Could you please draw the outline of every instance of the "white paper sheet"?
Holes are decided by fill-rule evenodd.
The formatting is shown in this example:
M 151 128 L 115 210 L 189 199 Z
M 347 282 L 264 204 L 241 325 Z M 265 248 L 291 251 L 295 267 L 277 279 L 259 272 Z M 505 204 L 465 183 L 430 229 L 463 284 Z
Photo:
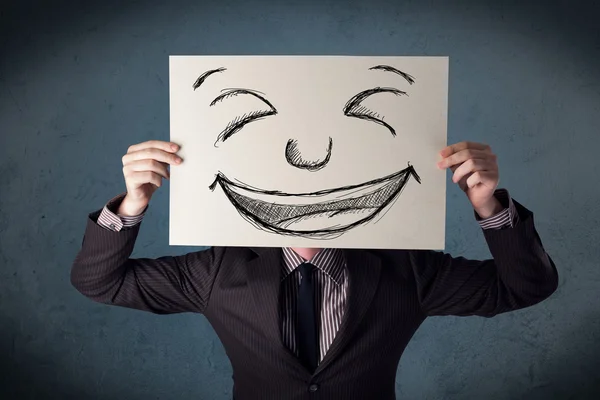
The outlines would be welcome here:
M 268 56 L 170 56 L 170 106 L 171 140 L 181 145 L 182 165 L 171 167 L 170 194 L 170 245 L 371 248 L 406 249 L 444 249 L 446 172 L 436 168 L 438 153 L 447 144 L 448 57 Z

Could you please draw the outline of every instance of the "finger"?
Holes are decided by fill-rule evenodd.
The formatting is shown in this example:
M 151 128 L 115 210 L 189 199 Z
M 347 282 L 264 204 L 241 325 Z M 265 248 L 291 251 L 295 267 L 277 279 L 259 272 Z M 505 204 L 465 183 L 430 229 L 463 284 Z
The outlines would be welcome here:
M 485 151 L 491 151 L 490 145 L 474 142 L 464 141 L 454 144 L 450 145 L 441 150 L 439 154 L 444 158 L 449 156 L 457 152 L 468 149 L 478 150 Z
M 146 148 L 130 153 L 125 154 L 122 159 L 123 165 L 126 165 L 134 161 L 146 159 L 150 159 L 155 160 L 159 162 L 163 162 L 167 164 L 179 164 L 183 161 L 181 157 L 173 153 L 163 151 L 163 150 L 155 148 Z
M 162 150 L 166 152 L 175 152 L 179 150 L 180 146 L 175 143 L 171 142 L 161 141 L 155 140 L 152 140 L 133 145 L 129 147 L 127 153 L 131 153 L 151 148 L 154 148 Z
M 494 164 L 484 159 L 469 159 L 463 163 L 454 171 L 452 179 L 455 183 L 460 181 L 464 177 L 469 174 L 479 171 L 490 170 L 496 170 Z
M 169 179 L 170 175 L 166 163 L 159 162 L 155 160 L 151 159 L 145 159 L 133 161 L 129 163 L 123 167 L 123 172 L 126 177 L 131 173 L 134 172 L 150 171 L 158 174 L 167 179 Z
M 133 172 L 129 175 L 127 179 L 127 183 L 130 184 L 136 188 L 141 186 L 145 184 L 152 184 L 158 187 L 162 186 L 162 176 L 154 172 L 148 171 L 141 171 L 139 172 Z
M 488 187 L 493 188 L 497 186 L 498 176 L 497 172 L 491 171 L 477 171 L 470 176 L 466 181 L 466 184 L 469 189 L 481 184 Z
M 496 156 L 483 150 L 470 149 L 466 149 L 455 153 L 445 158 L 437 163 L 439 168 L 447 168 L 452 167 L 465 162 L 470 159 L 491 159 L 492 161 L 496 161 Z

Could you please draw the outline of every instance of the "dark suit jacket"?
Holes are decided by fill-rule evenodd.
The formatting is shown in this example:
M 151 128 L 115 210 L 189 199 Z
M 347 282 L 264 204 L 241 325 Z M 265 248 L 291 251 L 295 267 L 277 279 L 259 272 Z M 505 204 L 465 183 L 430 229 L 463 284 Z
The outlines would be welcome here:
M 140 226 L 114 233 L 97 225 L 98 212 L 90 215 L 81 249 L 74 262 L 71 275 L 72 284 L 84 295 L 97 302 L 143 310 L 159 314 L 183 312 L 204 313 L 222 342 L 233 367 L 234 397 L 239 400 L 265 399 L 394 399 L 396 373 L 400 358 L 411 337 L 428 315 L 477 315 L 487 317 L 533 305 L 545 299 L 555 291 L 558 281 L 557 269 L 544 249 L 535 229 L 532 213 L 515 201 L 521 222 L 513 228 L 483 231 L 493 259 L 481 261 L 456 258 L 442 252 L 416 251 L 344 250 L 349 274 L 349 294 L 345 318 L 333 344 L 315 373 L 310 374 L 282 343 L 278 313 L 281 249 L 217 247 L 180 256 L 155 259 L 130 259 Z

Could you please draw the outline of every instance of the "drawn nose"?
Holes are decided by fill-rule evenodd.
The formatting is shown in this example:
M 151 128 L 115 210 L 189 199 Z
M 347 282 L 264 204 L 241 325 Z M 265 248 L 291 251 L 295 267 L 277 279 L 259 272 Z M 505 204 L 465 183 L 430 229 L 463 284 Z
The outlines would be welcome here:
M 304 169 L 312 172 L 317 171 L 325 167 L 330 160 L 333 142 L 330 136 L 325 156 L 319 157 L 305 157 L 298 144 L 298 141 L 293 139 L 288 140 L 285 151 L 285 156 L 288 163 L 293 166 L 300 169 Z M 318 153 L 317 156 L 321 156 Z

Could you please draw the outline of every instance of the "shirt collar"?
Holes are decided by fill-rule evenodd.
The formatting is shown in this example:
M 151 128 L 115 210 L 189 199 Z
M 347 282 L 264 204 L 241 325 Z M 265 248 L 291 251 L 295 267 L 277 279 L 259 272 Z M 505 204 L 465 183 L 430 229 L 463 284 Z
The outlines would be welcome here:
M 310 262 L 318 268 L 330 276 L 336 284 L 340 285 L 342 282 L 342 277 L 345 266 L 345 261 L 343 253 L 340 249 L 336 249 L 326 248 L 317 253 Z M 282 281 L 290 274 L 301 264 L 306 261 L 290 248 L 283 248 L 283 272 Z

